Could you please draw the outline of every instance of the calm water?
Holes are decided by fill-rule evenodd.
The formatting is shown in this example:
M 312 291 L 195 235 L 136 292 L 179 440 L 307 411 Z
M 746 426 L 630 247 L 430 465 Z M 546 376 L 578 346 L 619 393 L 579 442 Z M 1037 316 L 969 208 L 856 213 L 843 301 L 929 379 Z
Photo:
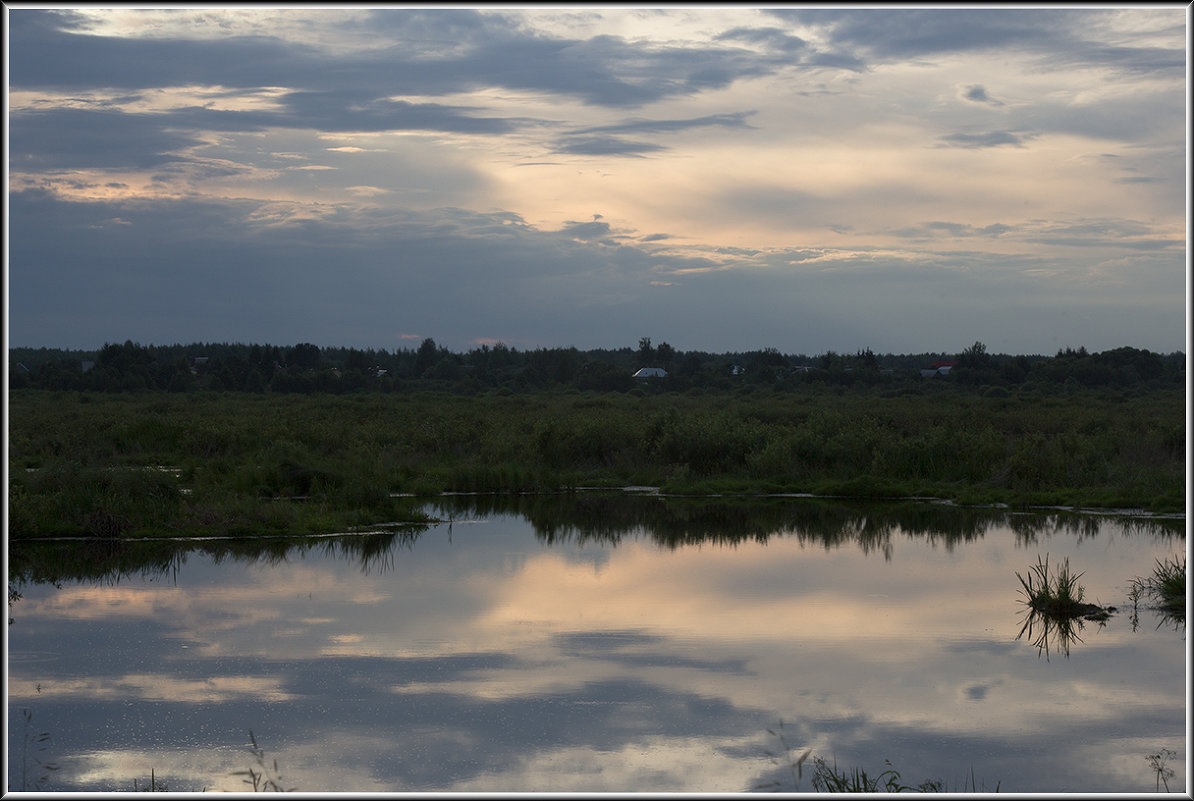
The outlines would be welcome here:
M 1003 792 L 1152 792 L 1156 779 L 1145 757 L 1165 747 L 1174 752 L 1170 790 L 1186 790 L 1187 643 L 1184 626 L 1128 601 L 1129 581 L 1150 573 L 1157 559 L 1185 553 L 1184 521 L 967 511 L 927 503 L 862 507 L 801 498 L 690 501 L 585 495 L 501 500 L 459 498 L 434 509 L 452 523 L 382 535 L 252 550 L 228 541 L 210 541 L 182 553 L 152 543 L 87 558 L 112 567 L 104 576 L 84 565 L 52 571 L 53 553 L 12 550 L 13 569 L 26 579 L 9 608 L 9 786 L 61 790 L 130 790 L 154 777 L 172 790 L 245 790 L 239 771 L 256 767 L 249 730 L 286 787 L 307 791 L 446 791 L 741 792 L 778 779 L 783 790 L 811 791 L 809 762 L 798 785 L 766 754 L 783 748 L 767 730 L 782 732 L 791 748 L 876 774 L 889 759 L 910 785 L 931 778 Z M 1120 608 L 1106 624 L 1089 623 L 1069 642 L 1026 632 L 1018 579 L 1044 555 L 1082 572 L 1088 599 Z M 39 772 L 34 757 L 59 766 L 53 773 Z

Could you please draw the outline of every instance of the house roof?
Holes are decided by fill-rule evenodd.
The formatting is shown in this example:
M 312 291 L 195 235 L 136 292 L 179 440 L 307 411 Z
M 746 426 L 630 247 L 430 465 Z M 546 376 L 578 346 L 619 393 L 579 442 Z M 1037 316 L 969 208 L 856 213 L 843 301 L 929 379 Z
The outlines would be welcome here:
M 635 378 L 666 377 L 666 371 L 661 368 L 655 367 L 643 367 L 633 374 L 634 379 Z

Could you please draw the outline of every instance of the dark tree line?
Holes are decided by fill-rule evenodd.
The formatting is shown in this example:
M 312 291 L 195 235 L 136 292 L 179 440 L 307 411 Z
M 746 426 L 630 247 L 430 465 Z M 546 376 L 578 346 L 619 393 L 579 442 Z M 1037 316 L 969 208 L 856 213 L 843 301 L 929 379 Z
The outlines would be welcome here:
M 980 341 L 957 353 L 877 354 L 868 348 L 852 354 L 829 352 L 814 356 L 784 354 L 773 348 L 742 352 L 679 351 L 665 342 L 655 345 L 645 336 L 635 348 L 579 350 L 572 346 L 521 350 L 502 344 L 482 345 L 466 352 L 453 352 L 426 338 L 417 348 L 395 350 L 322 347 L 306 342 L 288 346 L 206 343 L 162 346 L 108 343 L 97 351 L 19 348 L 10 349 L 9 387 L 75 391 L 270 392 L 317 393 L 388 392 L 429 388 L 464 392 L 492 389 L 520 391 L 556 388 L 624 392 L 640 387 L 651 391 L 728 390 L 746 386 L 802 387 L 896 384 L 920 384 L 927 381 L 981 387 L 1056 386 L 1142 388 L 1185 385 L 1185 356 L 1181 351 L 1164 355 L 1127 346 L 1097 353 L 1065 348 L 1054 356 L 990 354 Z M 667 376 L 643 380 L 631 377 L 640 367 L 662 367 Z M 923 375 L 935 365 L 949 365 L 948 374 Z

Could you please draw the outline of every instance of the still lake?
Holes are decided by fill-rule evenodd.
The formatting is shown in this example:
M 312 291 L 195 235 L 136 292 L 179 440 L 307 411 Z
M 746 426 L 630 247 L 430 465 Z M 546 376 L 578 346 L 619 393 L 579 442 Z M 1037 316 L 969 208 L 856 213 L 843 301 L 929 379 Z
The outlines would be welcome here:
M 10 544 L 8 780 L 10 790 L 108 791 L 163 781 L 172 791 L 248 790 L 240 771 L 258 769 L 249 731 L 285 787 L 307 792 L 743 792 L 778 781 L 778 790 L 810 792 L 811 757 L 796 779 L 785 762 L 807 749 L 844 769 L 879 774 L 888 759 L 909 785 L 940 778 L 948 788 L 1011 792 L 1151 792 L 1158 780 L 1146 757 L 1169 748 L 1170 791 L 1186 791 L 1187 649 L 1185 625 L 1129 599 L 1130 582 L 1186 550 L 1185 519 L 961 508 L 931 503 L 862 504 L 798 497 L 679 499 L 634 492 L 446 497 L 426 509 L 450 522 L 351 537 L 250 544 L 230 540 L 130 543 L 59 569 L 65 544 Z M 1081 573 L 1088 600 L 1119 608 L 1106 623 L 1086 622 L 1071 640 L 1027 622 L 1019 580 L 1043 557 Z

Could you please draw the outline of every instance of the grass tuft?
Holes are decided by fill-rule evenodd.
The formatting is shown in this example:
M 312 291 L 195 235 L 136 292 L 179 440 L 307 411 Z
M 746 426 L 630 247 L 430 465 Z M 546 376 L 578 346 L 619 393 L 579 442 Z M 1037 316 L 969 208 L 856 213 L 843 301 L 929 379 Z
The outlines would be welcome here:
M 236 776 L 245 776 L 243 782 L 251 787 L 254 792 L 293 792 L 295 788 L 287 789 L 283 787 L 282 778 L 275 758 L 268 766 L 265 760 L 264 749 L 259 746 L 251 729 L 249 733 L 251 745 L 251 750 L 255 757 L 257 765 L 257 771 L 251 767 L 243 771 L 237 771 L 230 774 Z
M 1135 602 L 1141 597 L 1148 598 L 1154 607 L 1164 613 L 1164 619 L 1172 620 L 1181 624 L 1185 621 L 1186 598 L 1186 559 L 1183 554 L 1180 558 L 1176 556 L 1165 559 L 1157 559 L 1153 574 L 1145 578 L 1136 577 L 1131 583 L 1131 596 Z
M 1038 563 L 1029 572 L 1027 578 L 1017 572 L 1028 606 L 1037 613 L 1053 619 L 1061 619 L 1082 617 L 1102 611 L 1099 607 L 1083 602 L 1085 591 L 1079 580 L 1083 574 L 1071 572 L 1067 558 L 1055 574 L 1050 573 L 1047 554 L 1043 560 L 1038 555 Z

